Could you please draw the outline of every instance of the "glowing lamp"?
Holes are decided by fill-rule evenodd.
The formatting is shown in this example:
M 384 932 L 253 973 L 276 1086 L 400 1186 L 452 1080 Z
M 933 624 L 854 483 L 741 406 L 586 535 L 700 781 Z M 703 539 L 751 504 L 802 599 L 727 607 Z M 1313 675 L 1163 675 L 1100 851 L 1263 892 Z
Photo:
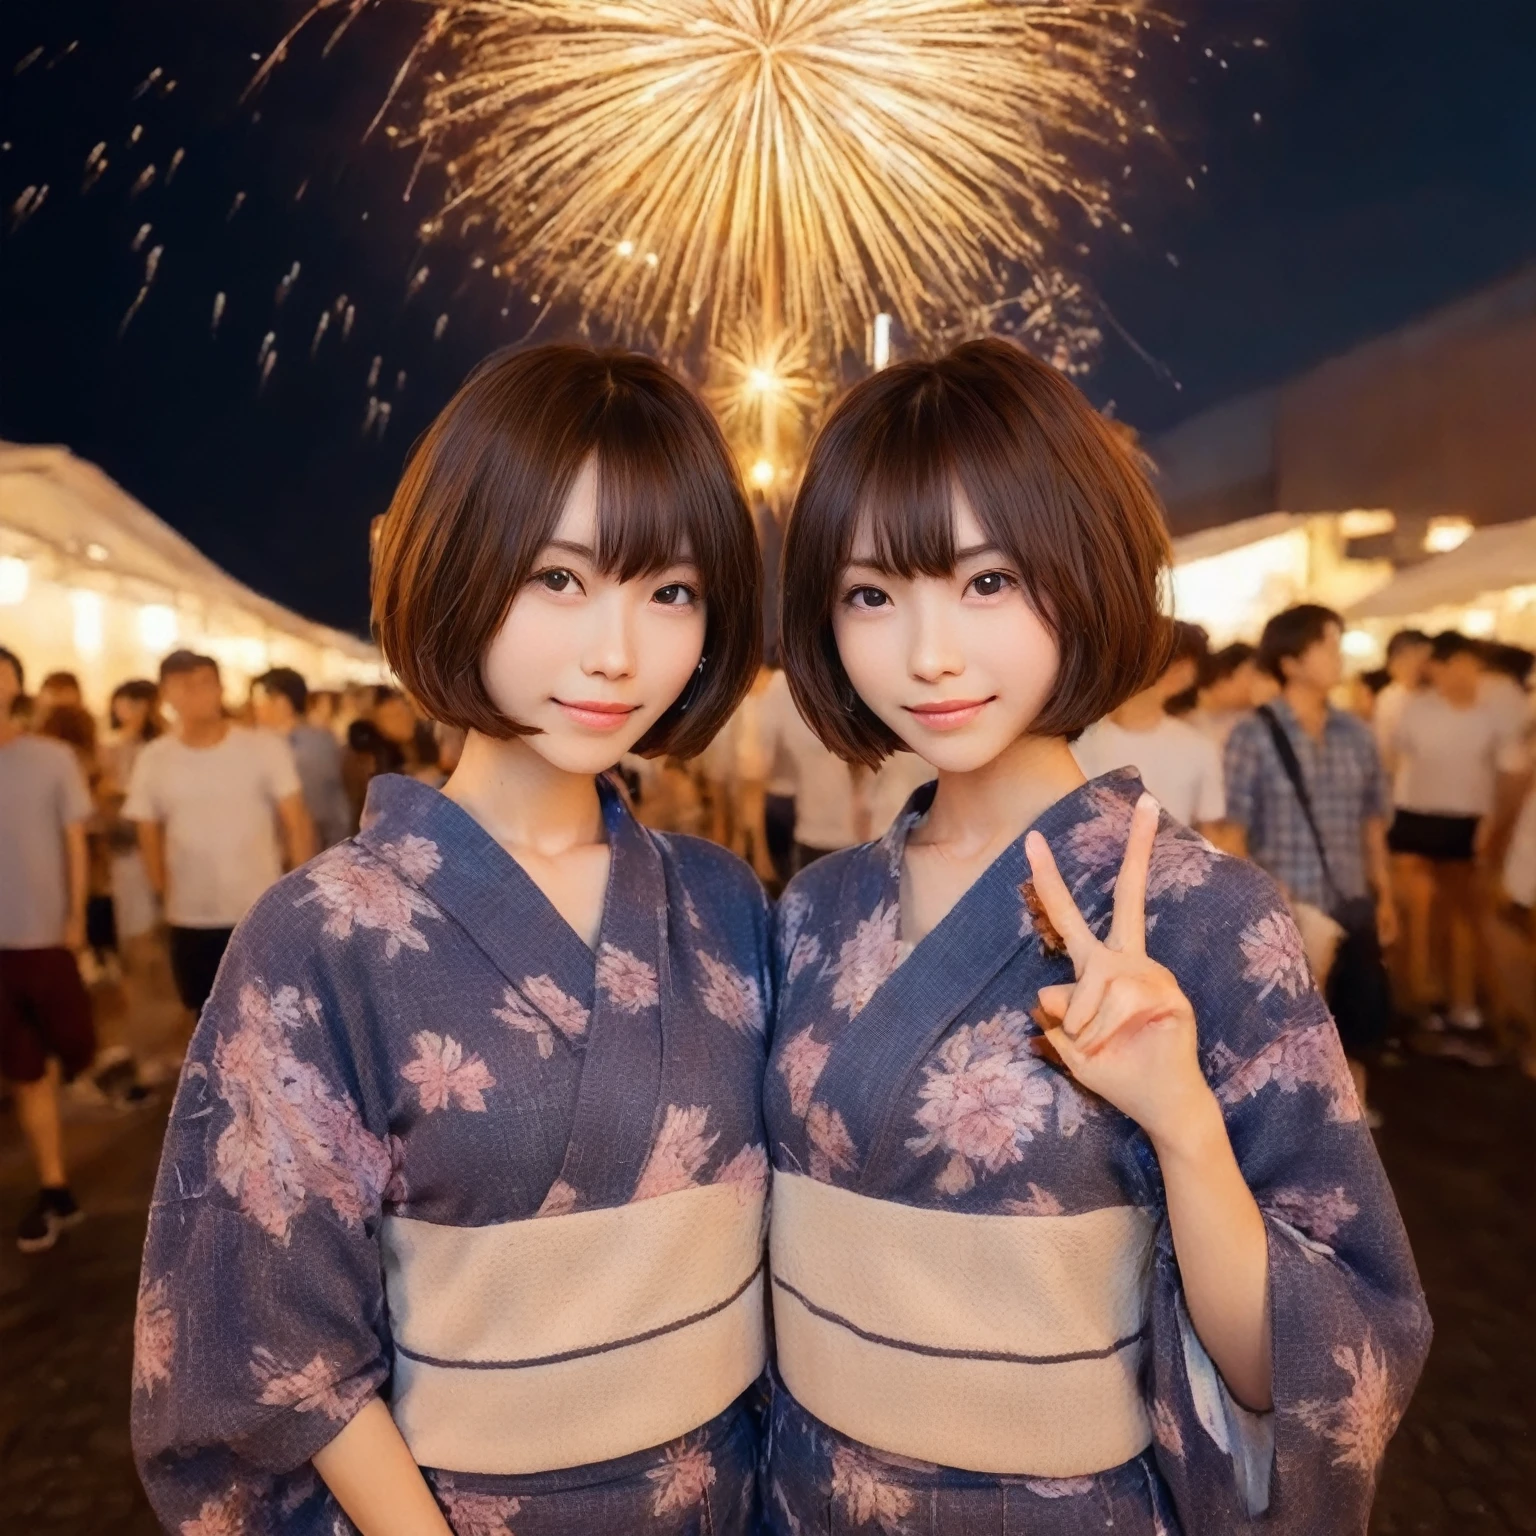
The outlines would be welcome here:
M 0 556 L 0 605 L 13 605 L 23 602 L 28 594 L 30 570 L 26 561 L 14 556 Z
M 104 638 L 104 604 L 100 593 L 87 590 L 73 590 L 69 595 L 72 612 L 74 648 L 83 656 L 94 657 L 102 653 Z
M 768 459 L 759 459 L 752 467 L 750 473 L 752 481 L 756 486 L 765 488 L 771 484 L 775 476 L 775 470 L 773 465 Z
M 1469 518 L 1457 517 L 1436 517 L 1431 519 L 1425 535 L 1423 547 L 1428 553 L 1445 553 L 1456 549 L 1472 534 L 1473 528 Z
M 178 616 L 174 608 L 163 604 L 147 604 L 140 608 L 137 617 L 138 634 L 143 647 L 151 653 L 162 653 L 170 650 L 177 640 L 179 631 Z

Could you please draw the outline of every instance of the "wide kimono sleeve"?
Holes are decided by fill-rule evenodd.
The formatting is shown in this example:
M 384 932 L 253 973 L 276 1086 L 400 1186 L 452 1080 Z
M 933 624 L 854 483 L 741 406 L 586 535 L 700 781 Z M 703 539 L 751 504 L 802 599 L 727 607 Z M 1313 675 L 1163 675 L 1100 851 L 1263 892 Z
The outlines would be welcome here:
M 314 908 L 296 905 L 293 877 L 273 888 L 237 929 L 191 1043 L 171 1114 L 148 1226 L 135 1325 L 132 1422 L 136 1458 L 146 1490 L 165 1529 L 190 1536 L 236 1532 L 330 1532 L 338 1510 L 307 1464 L 381 1387 L 390 1357 L 377 1229 L 392 1162 L 378 1067 L 361 1044 L 380 1021 L 376 987 L 326 961 Z
M 1366 1532 L 1380 1459 L 1418 1380 L 1430 1340 L 1430 1321 L 1403 1225 L 1356 1095 L 1333 1021 L 1314 984 L 1296 927 L 1272 881 L 1248 863 L 1222 858 L 1211 869 L 1206 887 L 1162 908 L 1148 948 L 1177 975 L 1196 1012 L 1204 1068 L 1223 1110 L 1236 1158 L 1266 1221 L 1273 1334 L 1273 1412 L 1250 1414 L 1231 1396 L 1191 1326 L 1165 1215 L 1155 1250 L 1150 1392 L 1156 1456 L 1187 1533 L 1228 1532 L 1254 1527 L 1283 1536 L 1329 1536 Z M 1162 1199 L 1155 1158 L 1140 1146 L 1156 1200 Z

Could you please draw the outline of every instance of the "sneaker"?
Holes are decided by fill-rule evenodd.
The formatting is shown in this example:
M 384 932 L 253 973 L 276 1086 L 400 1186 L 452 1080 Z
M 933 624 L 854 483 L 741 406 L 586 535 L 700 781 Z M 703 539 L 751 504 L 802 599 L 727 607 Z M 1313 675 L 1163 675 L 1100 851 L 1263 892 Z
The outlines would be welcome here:
M 22 1252 L 38 1252 L 53 1248 L 61 1233 L 83 1221 L 85 1215 L 67 1187 L 42 1188 L 33 1206 L 18 1226 L 17 1245 Z
M 1467 1038 L 1447 1037 L 1440 1042 L 1438 1054 L 1444 1057 L 1461 1061 L 1473 1067 L 1486 1068 L 1496 1066 L 1499 1060 L 1498 1053 L 1488 1046 Z

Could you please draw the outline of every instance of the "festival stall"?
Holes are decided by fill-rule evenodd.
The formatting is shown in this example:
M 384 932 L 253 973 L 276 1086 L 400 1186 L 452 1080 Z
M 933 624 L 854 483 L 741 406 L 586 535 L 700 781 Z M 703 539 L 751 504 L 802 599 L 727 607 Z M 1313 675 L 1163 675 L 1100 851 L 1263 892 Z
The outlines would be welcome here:
M 71 670 L 79 676 L 89 705 L 100 710 L 116 684 L 133 677 L 154 677 L 161 657 L 176 647 L 189 647 L 217 658 L 231 696 L 238 696 L 253 677 L 277 664 L 295 667 L 315 688 L 383 681 L 387 672 L 377 649 L 354 636 L 304 619 L 235 580 L 93 465 L 61 447 L 0 444 L 0 643 L 22 656 L 31 687 L 49 670 Z

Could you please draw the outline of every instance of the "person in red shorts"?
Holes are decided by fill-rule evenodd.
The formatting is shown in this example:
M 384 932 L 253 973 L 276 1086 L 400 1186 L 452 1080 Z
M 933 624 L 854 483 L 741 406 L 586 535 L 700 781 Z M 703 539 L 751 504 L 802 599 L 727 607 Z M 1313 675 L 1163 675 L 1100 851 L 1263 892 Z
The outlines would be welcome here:
M 90 1001 L 80 977 L 74 954 L 84 943 L 87 881 L 86 824 L 93 806 L 74 753 L 61 742 L 25 733 L 13 713 L 25 681 L 19 658 L 0 647 L 0 871 L 0 1072 L 12 1085 L 20 1122 L 39 1175 L 40 1193 L 18 1229 L 17 1244 L 24 1251 L 47 1249 L 83 1215 L 69 1188 L 64 1165 L 59 1102 L 59 1079 L 69 1080 L 90 1066 L 96 1048 Z

